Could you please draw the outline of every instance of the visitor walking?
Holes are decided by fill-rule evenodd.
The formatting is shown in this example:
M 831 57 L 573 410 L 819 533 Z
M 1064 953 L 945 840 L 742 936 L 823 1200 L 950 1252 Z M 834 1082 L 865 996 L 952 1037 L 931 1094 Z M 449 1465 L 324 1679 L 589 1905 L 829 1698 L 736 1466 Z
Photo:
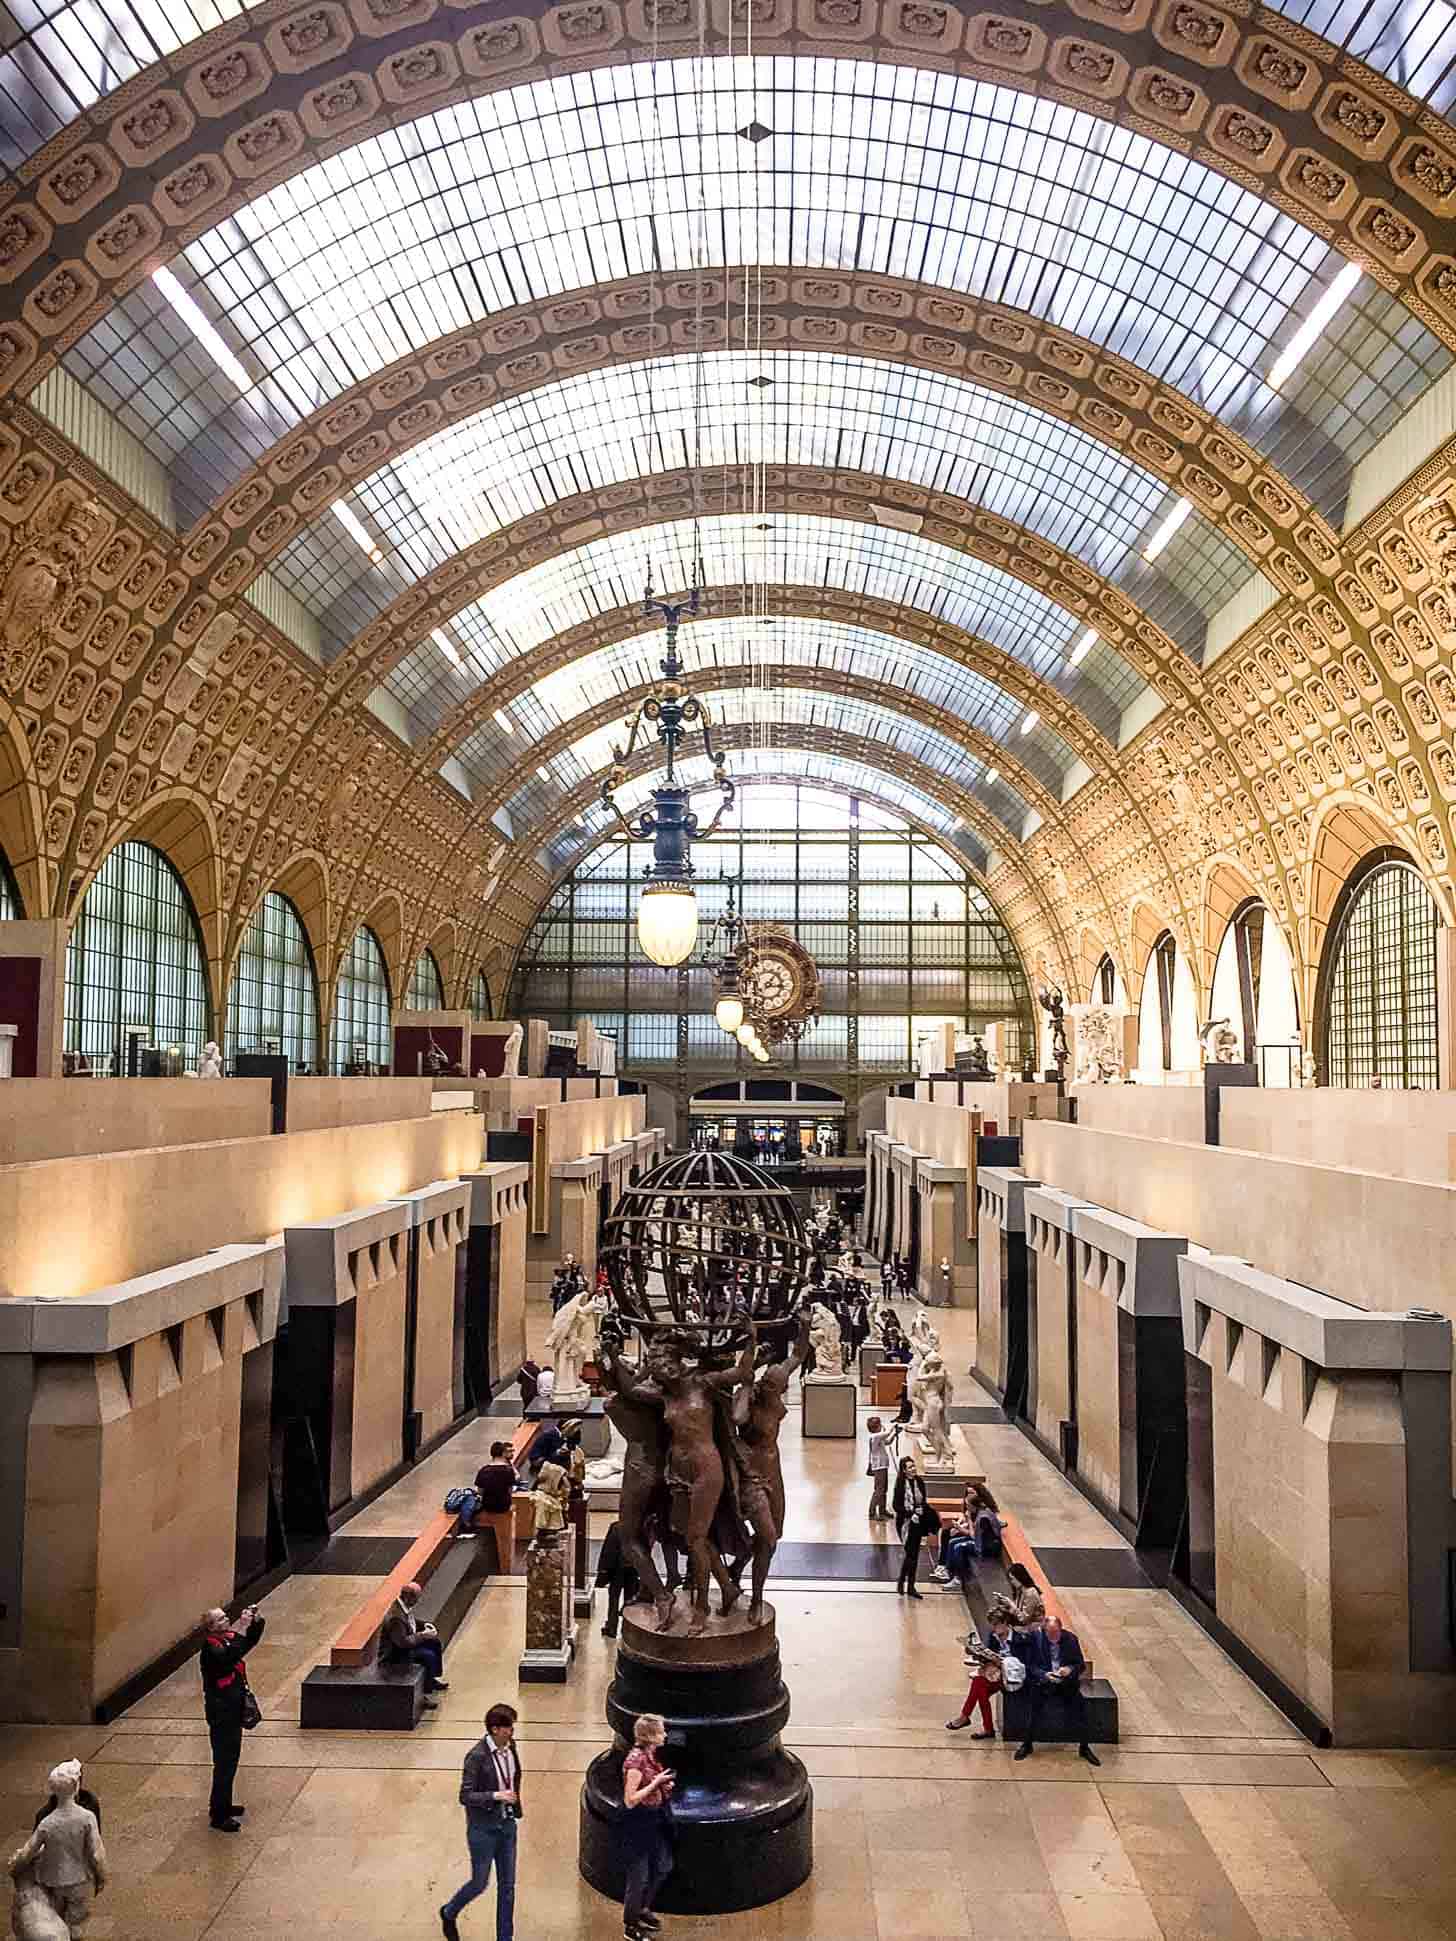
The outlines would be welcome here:
M 464 1761 L 459 1799 L 465 1810 L 467 1846 L 471 1865 L 470 1879 L 438 1910 L 445 1941 L 460 1941 L 457 1919 L 464 1908 L 487 1891 L 493 1867 L 497 1878 L 496 1941 L 512 1941 L 517 1854 L 517 1826 L 522 1816 L 521 1795 L 522 1764 L 513 1740 L 518 1714 L 509 1704 L 494 1705 L 485 1717 L 486 1735 L 471 1748 Z
M 635 1721 L 633 1749 L 623 1761 L 623 1817 L 621 1824 L 626 1877 L 623 1917 L 624 1941 L 644 1941 L 662 1925 L 651 1908 L 659 1889 L 673 1868 L 670 1800 L 675 1775 L 661 1764 L 658 1754 L 666 1739 L 665 1721 L 660 1715 L 643 1714 Z
M 209 1804 L 209 1824 L 215 1830 L 237 1834 L 244 1809 L 233 1798 L 233 1784 L 240 1760 L 245 1717 L 257 1718 L 256 1703 L 248 1685 L 245 1655 L 261 1640 L 266 1622 L 251 1605 L 241 1612 L 236 1625 L 230 1627 L 225 1610 L 216 1606 L 206 1614 L 204 1640 L 199 1654 L 213 1765 L 213 1773 Z

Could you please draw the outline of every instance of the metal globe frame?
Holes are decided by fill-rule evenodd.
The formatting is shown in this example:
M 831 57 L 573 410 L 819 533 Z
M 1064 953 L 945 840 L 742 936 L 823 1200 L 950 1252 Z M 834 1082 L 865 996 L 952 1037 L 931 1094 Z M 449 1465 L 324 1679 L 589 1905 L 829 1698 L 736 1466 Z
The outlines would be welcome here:
M 699 1149 L 670 1157 L 624 1190 L 604 1227 L 599 1259 L 606 1270 L 621 1322 L 644 1331 L 674 1330 L 688 1337 L 701 1352 L 728 1349 L 742 1343 L 752 1323 L 759 1338 L 794 1327 L 813 1256 L 792 1193 L 758 1167 L 730 1153 Z

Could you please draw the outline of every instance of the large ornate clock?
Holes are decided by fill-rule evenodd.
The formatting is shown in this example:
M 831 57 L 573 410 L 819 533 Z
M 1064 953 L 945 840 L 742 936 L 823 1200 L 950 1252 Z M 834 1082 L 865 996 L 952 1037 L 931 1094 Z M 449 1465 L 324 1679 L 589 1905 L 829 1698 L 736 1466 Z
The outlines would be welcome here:
M 770 924 L 749 924 L 740 953 L 739 981 L 746 1009 L 766 1042 L 777 1045 L 788 1039 L 802 1038 L 817 1020 L 821 1005 L 821 983 L 813 958 L 789 931 Z

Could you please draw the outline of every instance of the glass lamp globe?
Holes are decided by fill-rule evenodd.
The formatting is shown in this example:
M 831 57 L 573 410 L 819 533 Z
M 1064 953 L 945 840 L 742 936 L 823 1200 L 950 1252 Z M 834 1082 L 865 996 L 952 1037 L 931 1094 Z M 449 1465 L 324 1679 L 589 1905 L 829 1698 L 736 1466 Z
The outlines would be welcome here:
M 734 1034 L 739 1044 L 747 1049 L 751 1049 L 756 1037 L 755 1029 L 751 1023 L 744 1021 L 734 1028 Z
M 663 967 L 676 967 L 687 959 L 695 946 L 698 932 L 698 912 L 695 895 L 690 883 L 649 883 L 642 892 L 637 920 L 638 936 L 643 951 L 651 961 Z
M 760 1043 L 753 1048 L 753 1056 L 756 1062 L 763 1063 L 769 1062 L 769 1053 Z
M 715 1006 L 715 1018 L 718 1025 L 722 1030 L 730 1034 L 735 1034 L 744 1021 L 744 1008 L 741 996 L 735 993 L 720 995 Z

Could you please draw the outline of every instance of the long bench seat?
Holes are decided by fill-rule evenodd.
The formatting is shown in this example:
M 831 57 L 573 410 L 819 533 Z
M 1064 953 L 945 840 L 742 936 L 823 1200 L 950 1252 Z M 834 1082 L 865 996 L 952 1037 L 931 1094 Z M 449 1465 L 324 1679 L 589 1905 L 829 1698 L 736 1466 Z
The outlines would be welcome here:
M 329 1664 L 312 1668 L 301 1687 L 300 1722 L 304 1729 L 412 1730 L 424 1708 L 424 1669 L 416 1664 L 381 1661 L 379 1654 L 381 1628 L 403 1585 L 419 1581 L 423 1592 L 414 1612 L 420 1621 L 432 1623 L 446 1644 L 459 1627 L 489 1569 L 491 1552 L 480 1542 L 457 1542 L 459 1518 L 444 1510 L 434 1514 L 399 1563 L 359 1607 L 332 1644 Z
M 1086 1711 L 1088 1742 L 1095 1744 L 1117 1744 L 1119 1737 L 1119 1712 L 1117 1694 L 1108 1679 L 1096 1677 L 1093 1660 L 1088 1656 L 1086 1671 L 1081 1682 Z M 1076 1631 L 1066 1608 L 1038 1562 L 1035 1551 L 1016 1518 L 1003 1510 L 1003 1553 L 1008 1562 L 1022 1562 L 1042 1593 L 1047 1615 L 1059 1617 L 1066 1628 Z M 1030 1693 L 1025 1686 L 1020 1691 L 1002 1695 L 1002 1737 L 1008 1741 L 1024 1738 L 1030 1715 Z M 1055 1708 L 1045 1713 L 1038 1727 L 1038 1737 L 1052 1743 L 1076 1743 L 1076 1734 L 1062 1728 Z

